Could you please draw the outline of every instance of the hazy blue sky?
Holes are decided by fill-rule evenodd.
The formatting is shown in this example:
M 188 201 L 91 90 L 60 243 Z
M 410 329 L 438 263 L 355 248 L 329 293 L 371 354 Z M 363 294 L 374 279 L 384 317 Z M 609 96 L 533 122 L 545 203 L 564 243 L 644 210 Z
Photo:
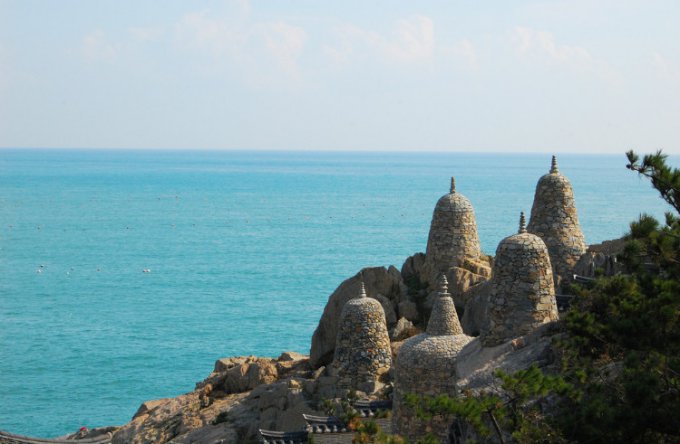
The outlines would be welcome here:
M 680 153 L 680 0 L 462 1 L 284 1 L 66 0 L 60 1 L 0 0 L 0 147 L 228 148 L 233 149 L 523 151 L 621 152 L 631 148 L 646 151 L 662 148 L 669 153 Z

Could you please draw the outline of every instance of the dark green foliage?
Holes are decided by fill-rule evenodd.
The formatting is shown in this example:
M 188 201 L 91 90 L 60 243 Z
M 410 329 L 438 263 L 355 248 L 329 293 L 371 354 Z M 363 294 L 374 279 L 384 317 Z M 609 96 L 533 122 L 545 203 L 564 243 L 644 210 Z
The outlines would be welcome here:
M 639 156 L 631 150 L 626 153 L 629 162 L 626 167 L 650 179 L 652 186 L 660 193 L 661 197 L 675 209 L 676 213 L 680 213 L 680 170 L 671 167 L 666 163 L 667 157 L 660 150 L 653 154 L 645 155 L 641 163 L 639 161 Z
M 561 423 L 567 437 L 577 441 L 600 442 L 612 441 L 629 442 L 670 442 L 680 439 L 680 368 L 678 326 L 680 288 L 676 281 L 656 279 L 644 286 L 633 276 L 602 280 L 595 288 L 581 292 L 577 309 L 570 310 L 565 321 L 570 334 L 561 346 L 564 351 L 564 375 L 576 388 L 576 396 L 563 398 Z
M 554 427 L 554 419 L 545 414 L 547 404 L 551 403 L 550 396 L 567 396 L 572 389 L 560 376 L 545 375 L 535 365 L 510 375 L 498 369 L 496 376 L 502 381 L 501 390 L 496 393 L 488 392 L 475 395 L 467 393 L 455 398 L 444 395 L 433 398 L 421 398 L 414 395 L 407 396 L 406 403 L 417 411 L 420 418 L 426 420 L 437 414 L 451 414 L 471 425 L 482 439 L 492 438 L 500 442 L 511 439 L 519 443 L 561 443 L 566 442 Z
M 626 275 L 600 279 L 593 287 L 580 289 L 571 309 L 566 315 L 565 324 L 568 334 L 559 346 L 563 353 L 563 376 L 576 388 L 572 396 L 560 398 L 560 426 L 566 438 L 580 442 L 628 442 L 651 443 L 680 442 L 680 268 L 678 258 L 680 247 L 680 228 L 677 215 L 668 213 L 663 225 L 649 215 L 642 214 L 637 221 L 632 222 L 624 252 L 619 258 L 626 270 Z M 676 211 L 680 211 L 680 171 L 668 166 L 662 153 L 645 156 L 641 164 L 635 153 L 629 151 L 627 167 L 649 178 L 661 195 Z
M 405 444 L 405 440 L 400 437 L 386 434 L 384 433 L 376 422 L 372 420 L 359 422 L 356 429 L 352 442 L 354 444 L 373 443 L 380 444 Z

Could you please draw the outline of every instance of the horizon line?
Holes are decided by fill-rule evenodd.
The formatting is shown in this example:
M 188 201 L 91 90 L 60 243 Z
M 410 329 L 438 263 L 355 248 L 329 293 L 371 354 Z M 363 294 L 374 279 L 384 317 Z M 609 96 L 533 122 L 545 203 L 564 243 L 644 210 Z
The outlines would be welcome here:
M 505 154 L 514 155 L 531 154 L 582 155 L 586 156 L 609 155 L 624 155 L 630 148 L 619 152 L 603 151 L 567 151 L 563 150 L 545 151 L 528 150 L 524 151 L 512 150 L 508 151 L 492 150 L 463 150 L 459 149 L 443 150 L 434 150 L 430 149 L 420 150 L 415 149 L 411 150 L 370 149 L 332 149 L 328 150 L 314 149 L 260 148 L 242 148 L 170 147 L 22 147 L 0 146 L 0 151 L 81 151 L 94 152 L 99 151 L 158 152 L 200 152 L 269 153 L 339 153 L 366 154 L 379 153 L 402 154 L 487 154 L 492 155 Z M 661 149 L 665 155 L 676 156 L 680 153 L 668 152 Z M 646 151 L 632 149 L 641 154 L 646 154 Z M 660 151 L 655 148 L 652 152 Z

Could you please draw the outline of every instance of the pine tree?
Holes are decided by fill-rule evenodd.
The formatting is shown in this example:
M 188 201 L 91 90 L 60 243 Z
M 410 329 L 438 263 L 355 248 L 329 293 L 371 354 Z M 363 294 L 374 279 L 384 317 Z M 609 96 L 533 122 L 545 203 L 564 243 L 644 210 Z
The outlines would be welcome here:
M 644 214 L 631 224 L 625 249 L 620 258 L 627 272 L 623 275 L 601 279 L 591 288 L 578 290 L 576 301 L 564 320 L 569 336 L 561 346 L 564 353 L 564 376 L 576 389 L 577 396 L 562 399 L 562 412 L 558 418 L 565 437 L 580 442 L 630 442 L 651 443 L 680 442 L 680 263 L 677 258 L 680 248 L 680 171 L 667 165 L 667 157 L 660 152 L 645 156 L 639 163 L 639 156 L 631 151 L 627 153 L 628 168 L 650 179 L 652 185 L 676 212 L 667 212 L 664 225 L 650 216 Z

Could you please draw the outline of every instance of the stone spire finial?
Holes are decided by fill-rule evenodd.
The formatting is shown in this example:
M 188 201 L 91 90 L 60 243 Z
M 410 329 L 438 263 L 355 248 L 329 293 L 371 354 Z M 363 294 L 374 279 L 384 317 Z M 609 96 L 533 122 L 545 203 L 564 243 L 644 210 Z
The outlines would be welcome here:
M 360 293 L 358 297 L 361 298 L 366 298 L 367 296 L 367 295 L 364 282 L 363 283 L 363 279 L 360 283 Z
M 453 300 L 451 296 L 448 292 L 448 283 L 445 273 L 440 273 L 438 283 L 438 297 L 433 305 L 431 314 L 426 329 L 426 333 L 431 336 L 461 335 L 463 333 Z
M 527 232 L 526 227 L 526 223 L 525 218 L 523 210 L 520 214 L 519 229 L 518 233 L 520 234 L 525 233 Z
M 439 296 L 449 296 L 448 289 L 448 281 L 445 274 L 443 273 L 441 274 L 440 275 L 439 281 L 438 292 Z
M 455 193 L 456 192 L 455 187 L 455 177 L 452 176 L 451 178 L 450 193 L 451 194 Z
M 559 172 L 555 155 L 553 155 L 552 158 L 550 173 L 552 174 L 556 174 Z

